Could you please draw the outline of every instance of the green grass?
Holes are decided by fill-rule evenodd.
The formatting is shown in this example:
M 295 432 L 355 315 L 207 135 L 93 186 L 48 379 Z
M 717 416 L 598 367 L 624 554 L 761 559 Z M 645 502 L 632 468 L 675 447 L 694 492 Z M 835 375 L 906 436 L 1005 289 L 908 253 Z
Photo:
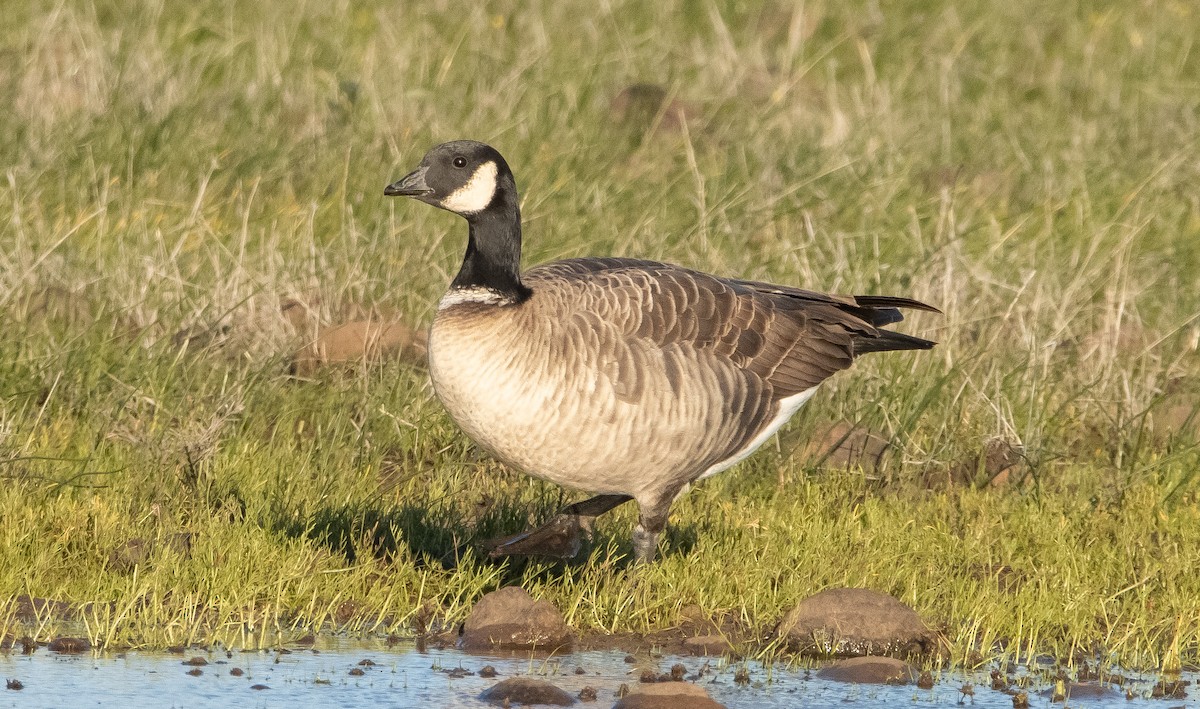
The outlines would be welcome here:
M 494 2 L 468 10 L 438 11 L 439 3 L 234 4 L 49 2 L 12 7 L 0 32 L 0 99 L 0 279 L 0 634 L 53 634 L 59 621 L 16 622 L 16 595 L 85 604 L 86 632 L 98 643 L 157 646 L 218 640 L 253 645 L 312 628 L 406 633 L 420 614 L 455 623 L 482 592 L 513 582 L 557 603 L 580 631 L 648 631 L 672 626 L 689 603 L 764 636 L 788 605 L 830 584 L 862 585 L 897 595 L 948 634 L 954 655 L 1098 652 L 1126 663 L 1171 666 L 1200 661 L 1200 457 L 1195 413 L 1200 365 L 1200 56 L 1193 43 L 1200 12 L 1190 2 L 1088 3 L 769 3 L 749 12 L 736 3 L 618 4 Z M 410 201 L 384 200 L 381 191 L 435 143 L 462 136 L 493 142 L 513 165 L 524 197 L 527 263 L 592 253 L 660 258 L 719 273 L 835 291 L 909 295 L 941 306 L 945 317 L 918 315 L 901 327 L 942 342 L 933 353 L 873 356 L 831 382 L 784 433 L 750 461 L 704 484 L 675 506 L 663 561 L 630 577 L 627 510 L 602 523 L 596 557 L 572 568 L 482 561 L 477 543 L 550 514 L 562 495 L 480 455 L 445 416 L 420 369 L 394 360 L 299 380 L 286 376 L 287 357 L 304 340 L 279 313 L 281 297 L 302 298 L 326 325 L 367 310 L 427 323 L 460 258 L 466 234 L 461 220 Z M 859 421 L 895 443 L 880 469 L 824 469 L 799 452 L 813 433 L 836 420 Z M 686 130 L 613 119 L 609 101 L 637 81 L 659 84 L 691 111 Z M 998 438 L 1023 447 L 1022 480 L 1009 486 L 936 485 Z M 129 540 L 145 540 L 145 555 L 121 561 Z

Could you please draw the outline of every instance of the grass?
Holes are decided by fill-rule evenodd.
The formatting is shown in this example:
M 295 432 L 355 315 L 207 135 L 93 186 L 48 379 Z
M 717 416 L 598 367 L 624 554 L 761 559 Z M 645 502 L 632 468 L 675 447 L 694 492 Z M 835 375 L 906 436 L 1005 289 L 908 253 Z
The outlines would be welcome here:
M 0 52 L 13 69 L 0 79 L 0 238 L 0 636 L 57 633 L 58 619 L 19 620 L 17 595 L 83 604 L 86 632 L 97 645 L 272 644 L 277 634 L 334 628 L 357 632 L 408 632 L 427 616 L 453 624 L 483 592 L 513 582 L 555 602 L 580 631 L 641 632 L 672 626 L 689 603 L 764 636 L 786 607 L 827 585 L 863 585 L 896 595 L 945 630 L 957 662 L 1048 652 L 1172 668 L 1200 660 L 1200 462 L 1196 412 L 1200 325 L 1200 59 L 1193 45 L 1197 9 L 1187 2 L 1105 3 L 766 3 L 754 9 L 715 0 L 666 6 L 492 2 L 453 12 L 432 3 L 233 4 L 74 1 L 14 6 L 0 31 Z M 831 382 L 781 436 L 751 460 L 701 486 L 675 506 L 663 561 L 629 577 L 629 511 L 603 522 L 594 558 L 571 568 L 481 560 L 477 542 L 550 514 L 563 493 L 503 468 L 474 449 L 436 404 L 422 369 L 397 361 L 289 378 L 286 360 L 305 339 L 280 313 L 280 298 L 300 298 L 325 325 L 368 311 L 426 324 L 461 255 L 466 229 L 455 217 L 380 194 L 434 143 L 461 136 L 490 141 L 505 153 L 523 189 L 527 263 L 590 253 L 659 258 L 717 272 L 841 292 L 904 294 L 940 305 L 945 317 L 915 316 L 904 329 L 942 342 L 933 353 L 873 356 Z M 881 466 L 840 471 L 802 453 L 806 441 L 840 419 L 880 432 L 894 444 Z M 625 85 L 658 83 L 689 117 L 681 127 L 670 110 L 616 120 L 609 104 Z M 993 439 L 1019 447 L 1023 459 L 1010 485 L 964 484 L 989 473 L 974 466 Z

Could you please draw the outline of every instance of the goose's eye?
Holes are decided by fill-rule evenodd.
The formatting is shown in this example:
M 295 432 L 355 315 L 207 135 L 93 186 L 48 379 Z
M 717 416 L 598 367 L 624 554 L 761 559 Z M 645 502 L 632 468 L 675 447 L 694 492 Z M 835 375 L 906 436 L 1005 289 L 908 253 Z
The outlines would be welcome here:
M 453 166 L 457 168 L 462 168 L 466 166 L 467 162 L 466 158 L 462 156 L 455 156 L 452 161 Z

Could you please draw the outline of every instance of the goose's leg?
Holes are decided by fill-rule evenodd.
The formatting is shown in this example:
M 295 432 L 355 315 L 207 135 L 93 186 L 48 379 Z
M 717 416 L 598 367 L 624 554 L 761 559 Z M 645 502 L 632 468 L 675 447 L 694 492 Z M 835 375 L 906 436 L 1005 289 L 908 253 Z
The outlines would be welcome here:
M 633 532 L 633 543 L 636 563 L 648 563 L 655 560 L 659 539 L 666 525 L 670 506 L 676 496 L 678 489 L 662 495 L 647 501 L 639 500 L 640 513 L 638 523 Z
M 577 555 L 582 547 L 581 531 L 590 538 L 595 518 L 632 499 L 629 495 L 596 495 L 586 500 L 565 506 L 546 523 L 534 529 L 489 542 L 491 549 L 488 556 L 495 557 L 506 555 L 532 555 L 571 558 Z

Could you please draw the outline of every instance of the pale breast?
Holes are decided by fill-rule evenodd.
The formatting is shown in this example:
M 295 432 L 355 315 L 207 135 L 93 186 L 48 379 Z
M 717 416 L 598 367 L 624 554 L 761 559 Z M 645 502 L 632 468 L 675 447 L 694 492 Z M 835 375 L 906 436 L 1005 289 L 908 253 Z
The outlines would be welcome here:
M 471 438 L 506 462 L 544 479 L 586 491 L 637 495 L 648 488 L 661 488 L 666 480 L 688 481 L 726 457 L 730 442 L 743 434 L 741 416 L 756 413 L 746 409 L 748 391 L 739 371 L 680 347 L 660 348 L 648 342 L 624 337 L 588 312 L 539 301 L 537 294 L 521 306 L 497 307 L 474 304 L 459 304 L 439 311 L 430 335 L 430 373 L 437 394 L 453 418 Z

